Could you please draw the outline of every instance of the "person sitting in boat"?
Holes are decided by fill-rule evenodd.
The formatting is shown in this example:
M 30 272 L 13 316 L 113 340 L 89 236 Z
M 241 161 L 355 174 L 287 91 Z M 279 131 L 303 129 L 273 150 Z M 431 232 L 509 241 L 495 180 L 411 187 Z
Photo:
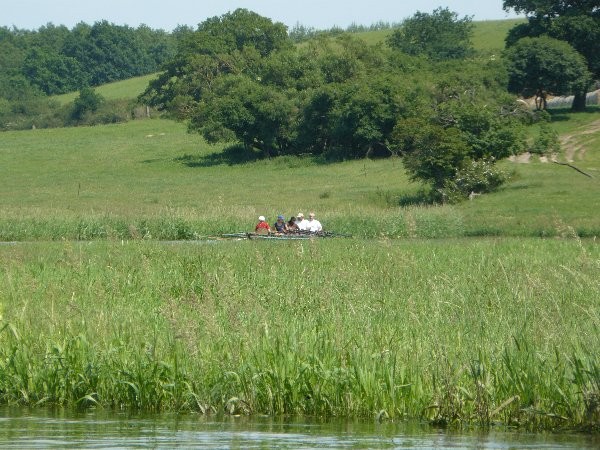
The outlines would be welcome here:
M 301 231 L 306 231 L 307 229 L 308 222 L 304 217 L 303 213 L 301 212 L 299 212 L 296 217 L 297 217 L 297 224 L 300 232 Z
M 255 227 L 255 232 L 258 234 L 269 234 L 271 233 L 271 229 L 264 216 L 259 216 L 258 220 L 259 220 L 258 224 Z
M 316 213 L 312 212 L 309 214 L 309 218 L 307 222 L 306 229 L 308 231 L 312 233 L 321 232 L 322 230 L 322 226 L 320 222 L 315 218 L 315 214 Z
M 296 217 L 292 216 L 286 225 L 287 227 L 287 232 L 290 233 L 297 233 L 299 230 L 298 224 L 296 222 Z
M 274 224 L 273 227 L 276 233 L 283 233 L 287 232 L 287 225 L 284 219 L 284 215 L 278 215 L 277 220 Z

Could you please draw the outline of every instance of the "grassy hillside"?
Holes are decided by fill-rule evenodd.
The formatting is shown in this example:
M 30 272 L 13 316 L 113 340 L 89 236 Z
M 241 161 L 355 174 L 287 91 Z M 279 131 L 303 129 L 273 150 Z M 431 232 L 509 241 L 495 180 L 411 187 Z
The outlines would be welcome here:
M 156 74 L 152 74 L 106 84 L 95 88 L 96 92 L 101 95 L 106 99 L 112 100 L 115 99 L 130 99 L 135 98 L 145 90 L 150 80 L 156 77 Z M 65 94 L 53 96 L 61 105 L 63 105 L 73 101 L 78 95 L 78 91 Z
M 327 228 L 368 236 L 409 237 L 443 237 L 479 235 L 553 236 L 571 227 L 584 236 L 600 235 L 600 221 L 597 214 L 600 195 L 600 134 L 592 132 L 600 120 L 600 111 L 593 110 L 583 114 L 556 114 L 555 128 L 565 135 L 572 135 L 569 148 L 583 145 L 571 158 L 577 167 L 595 177 L 589 179 L 569 167 L 541 161 L 533 156 L 528 164 L 506 161 L 501 164 L 513 174 L 512 179 L 501 191 L 455 206 L 408 206 L 420 186 L 408 182 L 400 160 L 363 160 L 325 165 L 311 158 L 285 157 L 269 160 L 250 160 L 240 164 L 249 155 L 205 144 L 199 136 L 187 134 L 184 125 L 160 119 L 135 121 L 126 124 L 81 128 L 34 130 L 3 133 L 0 143 L 0 240 L 79 238 L 93 238 L 110 236 L 135 237 L 139 234 L 162 238 L 185 238 L 224 231 L 250 230 L 257 216 L 263 214 L 272 220 L 280 212 L 287 216 L 314 209 Z
M 501 51 L 504 47 L 504 41 L 510 29 L 520 23 L 525 21 L 522 19 L 507 19 L 507 20 L 473 21 L 474 26 L 473 43 L 475 49 L 481 51 L 494 52 Z
M 504 47 L 504 40 L 509 30 L 517 24 L 524 21 L 521 19 L 508 19 L 506 20 L 474 21 L 473 44 L 474 48 L 479 51 L 490 52 L 500 52 Z M 357 33 L 356 35 L 370 44 L 376 44 L 385 40 L 388 35 L 392 33 L 392 30 L 380 30 Z

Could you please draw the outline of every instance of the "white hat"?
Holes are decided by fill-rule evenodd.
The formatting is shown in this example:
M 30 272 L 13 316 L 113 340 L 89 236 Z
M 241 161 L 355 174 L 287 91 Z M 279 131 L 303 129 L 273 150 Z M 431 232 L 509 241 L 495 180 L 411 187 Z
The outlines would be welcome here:
M 301 212 L 299 212 L 296 217 L 302 217 L 303 219 L 304 215 L 302 212 Z
M 264 216 L 259 216 L 258 220 L 260 221 L 264 221 L 266 220 Z

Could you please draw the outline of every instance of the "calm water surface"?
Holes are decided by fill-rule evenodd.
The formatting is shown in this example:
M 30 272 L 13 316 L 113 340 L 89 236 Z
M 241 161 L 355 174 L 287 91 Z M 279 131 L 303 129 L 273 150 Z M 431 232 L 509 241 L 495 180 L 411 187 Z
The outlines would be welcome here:
M 348 421 L 275 420 L 271 418 L 214 418 L 195 415 L 136 415 L 103 411 L 77 412 L 61 410 L 10 408 L 0 408 L 0 447 L 17 449 L 60 448 L 195 448 L 226 449 L 230 448 L 257 449 L 281 448 L 286 449 L 318 449 L 339 448 L 362 449 L 370 448 L 493 449 L 600 449 L 600 437 L 574 434 L 533 434 L 497 431 L 481 432 L 455 432 L 433 428 L 422 424 L 401 424 Z

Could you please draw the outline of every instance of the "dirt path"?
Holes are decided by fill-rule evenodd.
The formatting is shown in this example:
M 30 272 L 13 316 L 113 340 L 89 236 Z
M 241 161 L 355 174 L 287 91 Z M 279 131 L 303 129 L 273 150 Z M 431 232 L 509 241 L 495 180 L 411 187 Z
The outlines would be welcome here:
M 562 148 L 564 151 L 567 162 L 573 162 L 576 156 L 578 160 L 583 160 L 586 150 L 584 145 L 581 141 L 581 137 L 599 132 L 600 132 L 600 120 L 593 122 L 582 130 L 574 133 L 561 136 L 559 140 Z
M 600 120 L 596 120 L 590 124 L 579 128 L 573 133 L 563 135 L 559 137 L 559 141 L 565 158 L 568 163 L 574 162 L 576 160 L 583 160 L 586 152 L 586 149 L 583 137 L 592 134 L 600 132 Z M 523 154 L 509 156 L 509 160 L 516 163 L 530 163 L 532 154 L 529 152 L 524 152 Z M 558 161 L 558 155 L 554 154 L 549 157 L 543 156 L 539 157 L 540 162 L 545 163 L 553 161 Z

